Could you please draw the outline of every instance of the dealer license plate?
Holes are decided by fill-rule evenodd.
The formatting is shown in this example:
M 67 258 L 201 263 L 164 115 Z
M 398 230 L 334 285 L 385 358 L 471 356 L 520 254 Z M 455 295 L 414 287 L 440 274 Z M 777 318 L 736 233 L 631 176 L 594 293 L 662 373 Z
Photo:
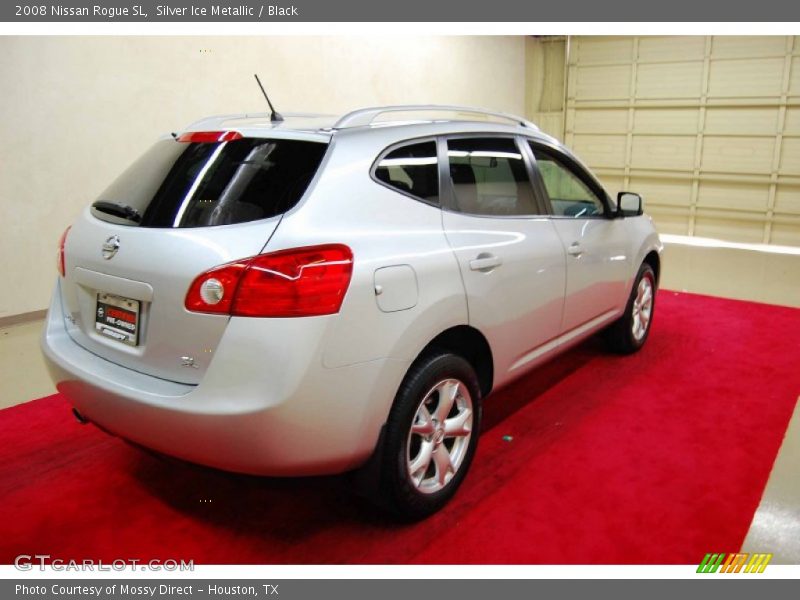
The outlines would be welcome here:
M 138 345 L 138 336 L 140 305 L 139 301 L 105 293 L 97 293 L 95 330 L 100 334 L 127 345 L 134 346 Z

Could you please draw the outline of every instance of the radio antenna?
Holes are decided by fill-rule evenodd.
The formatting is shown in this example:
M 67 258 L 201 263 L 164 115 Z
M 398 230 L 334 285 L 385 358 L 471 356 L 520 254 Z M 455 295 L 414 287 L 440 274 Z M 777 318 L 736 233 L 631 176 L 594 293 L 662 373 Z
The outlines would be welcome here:
M 260 80 L 257 74 L 253 74 L 256 80 L 261 91 L 267 102 L 271 112 L 270 119 L 273 122 L 280 122 L 284 121 L 283 116 L 275 110 Z

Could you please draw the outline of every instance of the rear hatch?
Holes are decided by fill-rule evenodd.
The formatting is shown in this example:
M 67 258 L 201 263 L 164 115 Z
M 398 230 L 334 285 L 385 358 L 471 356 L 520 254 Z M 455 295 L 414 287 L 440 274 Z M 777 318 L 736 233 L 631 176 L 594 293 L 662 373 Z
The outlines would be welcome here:
M 328 145 L 324 142 L 287 139 L 247 138 L 233 132 L 215 132 L 160 140 L 101 194 L 70 229 L 65 246 L 65 276 L 61 284 L 62 302 L 67 315 L 66 328 L 74 341 L 99 356 L 143 373 L 182 383 L 199 383 L 225 330 L 229 316 L 187 312 L 184 303 L 188 288 L 196 276 L 218 265 L 261 253 L 280 222 L 281 216 L 301 199 L 316 174 Z

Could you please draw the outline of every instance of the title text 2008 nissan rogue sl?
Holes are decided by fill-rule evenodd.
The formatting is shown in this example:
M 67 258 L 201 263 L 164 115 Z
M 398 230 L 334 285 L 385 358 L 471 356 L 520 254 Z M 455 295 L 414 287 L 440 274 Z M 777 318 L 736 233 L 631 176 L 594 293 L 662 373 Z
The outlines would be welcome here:
M 160 140 L 105 190 L 62 236 L 58 258 L 60 272 L 41 344 L 57 387 L 82 417 L 115 434 L 161 452 L 222 469 L 263 475 L 312 475 L 369 469 L 381 502 L 405 517 L 420 518 L 438 509 L 456 492 L 473 459 L 480 429 L 482 400 L 491 392 L 602 328 L 614 350 L 631 353 L 645 344 L 652 321 L 662 246 L 637 194 L 621 193 L 613 201 L 598 181 L 568 149 L 521 118 L 460 107 L 408 106 L 357 110 L 339 119 L 299 114 L 280 120 L 262 116 L 232 115 L 207 119 Z M 454 116 L 398 120 L 399 113 Z

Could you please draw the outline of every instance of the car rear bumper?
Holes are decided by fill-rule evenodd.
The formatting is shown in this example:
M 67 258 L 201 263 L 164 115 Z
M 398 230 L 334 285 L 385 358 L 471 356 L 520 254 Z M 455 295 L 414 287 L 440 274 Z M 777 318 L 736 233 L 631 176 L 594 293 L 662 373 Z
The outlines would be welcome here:
M 342 472 L 359 466 L 371 455 L 397 389 L 408 365 L 399 360 L 381 359 L 338 368 L 324 368 L 322 361 L 323 347 L 331 316 L 296 319 L 232 319 L 200 385 L 186 385 L 164 380 L 120 366 L 91 353 L 73 341 L 66 331 L 59 290 L 55 289 L 41 343 L 46 362 L 56 387 L 85 418 L 111 433 L 166 454 L 205 465 L 238 472 L 268 475 L 310 475 Z

